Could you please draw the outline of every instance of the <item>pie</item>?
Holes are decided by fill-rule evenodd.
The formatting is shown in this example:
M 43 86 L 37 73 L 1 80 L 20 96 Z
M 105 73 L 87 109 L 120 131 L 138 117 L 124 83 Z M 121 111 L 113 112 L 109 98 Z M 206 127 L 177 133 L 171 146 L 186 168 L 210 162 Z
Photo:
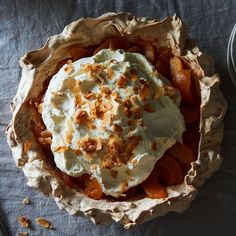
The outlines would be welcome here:
M 183 212 L 195 197 L 198 189 L 211 174 L 218 169 L 222 160 L 220 149 L 223 133 L 223 120 L 226 109 L 226 102 L 219 88 L 220 78 L 214 71 L 213 63 L 210 57 L 200 51 L 193 41 L 188 37 L 186 29 L 181 20 L 175 16 L 160 21 L 136 17 L 129 13 L 108 13 L 96 18 L 87 18 L 78 20 L 67 26 L 61 34 L 50 37 L 42 48 L 28 53 L 21 58 L 22 76 L 17 93 L 11 105 L 13 115 L 12 120 L 7 129 L 7 137 L 17 166 L 22 169 L 28 180 L 28 185 L 53 198 L 61 209 L 65 209 L 69 214 L 83 216 L 98 224 L 108 223 L 113 220 L 122 224 L 127 228 L 165 214 L 170 211 Z

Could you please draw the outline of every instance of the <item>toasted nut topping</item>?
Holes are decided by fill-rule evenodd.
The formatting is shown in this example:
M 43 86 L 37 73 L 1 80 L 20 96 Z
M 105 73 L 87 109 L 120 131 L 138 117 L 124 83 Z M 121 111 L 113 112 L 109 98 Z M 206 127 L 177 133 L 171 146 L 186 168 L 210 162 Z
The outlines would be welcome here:
M 44 145 L 51 144 L 52 142 L 51 137 L 43 138 L 44 137 L 39 137 L 38 139 L 39 143 L 43 144 Z
M 32 145 L 32 140 L 26 140 L 23 145 L 23 152 L 26 153 L 27 153 L 30 148 Z
M 125 192 L 126 191 L 128 187 L 128 183 L 126 182 L 122 183 L 120 185 L 121 192 Z
M 67 144 L 70 144 L 72 140 L 73 136 L 73 132 L 74 130 L 73 125 L 71 119 L 67 119 L 66 123 L 67 125 L 66 129 L 67 127 L 65 138 Z
M 88 92 L 84 94 L 84 97 L 89 100 L 96 98 L 95 97 L 93 93 L 92 92 Z
M 40 133 L 43 138 L 52 137 L 52 135 L 50 131 L 49 130 L 45 130 Z
M 30 201 L 28 197 L 25 197 L 22 201 L 23 206 L 24 205 L 26 205 L 30 204 Z
M 132 68 L 131 70 L 130 68 L 130 77 L 132 81 L 137 81 L 138 77 L 137 76 L 137 71 L 136 70 Z
M 132 115 L 132 110 L 131 112 L 130 108 L 126 107 L 124 107 L 124 112 L 125 114 L 129 119 Z
M 76 105 L 81 106 L 83 102 L 82 99 L 81 94 L 80 90 L 81 92 L 80 85 L 81 82 L 80 81 L 76 81 L 76 85 L 73 89 L 73 93 L 75 97 L 75 101 Z
M 118 171 L 114 170 L 111 169 L 110 172 L 110 176 L 113 176 L 111 177 L 116 178 L 118 173 Z
M 68 151 L 70 148 L 67 146 L 58 146 L 60 147 L 55 147 L 54 150 L 54 152 L 60 153 Z
M 112 96 L 116 102 L 120 103 L 121 102 L 121 98 L 120 95 L 116 92 L 112 92 Z
M 40 103 L 37 108 L 38 108 L 38 111 L 41 115 L 42 113 L 43 107 L 43 103 Z
M 127 82 L 126 79 L 127 78 L 123 75 L 121 75 L 121 76 L 117 82 L 118 89 L 119 88 L 124 88 Z
M 116 124 L 113 124 L 112 129 L 113 127 L 113 131 L 120 133 L 124 130 L 123 129 L 120 125 Z
M 113 71 L 111 68 L 108 68 L 107 71 L 108 78 L 110 81 L 113 77 L 114 72 Z
M 17 235 L 20 236 L 28 236 L 28 233 L 26 232 L 21 232 Z
M 104 84 L 106 78 L 106 74 L 103 70 L 101 73 L 100 71 L 97 75 L 97 78 L 99 83 Z
M 143 85 L 139 92 L 139 95 L 142 101 L 146 100 L 146 99 L 149 95 L 149 87 L 147 83 L 143 84 Z
M 157 150 L 157 146 L 156 142 L 154 142 L 151 144 L 151 148 L 155 151 Z
M 47 220 L 41 217 L 37 217 L 39 218 L 36 218 L 36 223 L 40 226 L 44 228 L 51 229 L 53 228 L 52 223 Z
M 77 109 L 74 114 L 74 122 L 81 125 L 83 124 L 87 124 L 89 121 L 89 117 L 87 112 L 83 110 L 79 109 Z
M 92 153 L 96 151 L 98 151 L 102 149 L 102 144 L 100 139 L 96 138 L 87 138 L 87 139 L 80 141 L 79 142 L 80 147 L 81 145 L 82 150 L 88 153 Z
M 104 93 L 106 95 L 110 95 L 112 92 L 108 87 L 102 86 L 100 89 L 102 93 Z
M 75 155 L 80 155 L 81 154 L 81 150 L 79 149 L 75 149 L 77 150 L 74 150 Z
M 145 105 L 144 103 L 143 109 L 148 112 L 151 113 L 155 111 L 154 107 L 151 105 L 153 104 L 147 103 Z
M 67 61 L 67 65 L 64 69 L 64 70 L 67 74 L 71 74 L 74 70 L 74 68 L 73 64 L 71 60 L 69 60 Z
M 54 96 L 64 96 L 64 93 L 58 91 L 56 92 L 51 92 L 51 95 Z
M 105 125 L 110 125 L 111 124 L 112 116 L 111 112 L 107 112 L 105 113 L 104 113 L 103 117 L 103 121 Z
M 129 139 L 129 142 L 126 148 L 126 152 L 129 156 L 133 151 L 134 149 L 138 144 L 140 140 L 140 137 L 135 136 L 131 136 Z
M 19 216 L 18 219 L 19 222 L 22 227 L 27 228 L 29 227 L 29 219 L 24 216 Z

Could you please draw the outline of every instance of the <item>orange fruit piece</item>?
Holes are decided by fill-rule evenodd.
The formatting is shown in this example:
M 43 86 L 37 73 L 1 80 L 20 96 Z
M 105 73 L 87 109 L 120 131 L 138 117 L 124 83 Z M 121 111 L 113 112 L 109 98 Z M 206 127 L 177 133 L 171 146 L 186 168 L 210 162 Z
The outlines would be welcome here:
M 193 123 L 200 120 L 200 106 L 197 106 L 192 108 L 186 107 L 180 107 L 180 110 L 184 117 L 185 122 L 188 123 Z
M 172 79 L 171 81 L 174 87 L 175 87 L 180 90 L 182 100 L 185 104 L 192 105 L 196 105 L 198 102 L 198 97 L 196 91 L 195 91 L 193 83 L 191 79 L 191 70 L 189 69 L 183 69 L 179 71 L 178 71 Z
M 184 69 L 183 63 L 182 63 L 181 59 L 176 56 L 175 56 L 171 58 L 170 61 L 170 73 L 173 79 L 173 77 L 175 77 L 178 72 Z
M 100 185 L 96 178 L 95 178 L 91 176 L 89 179 L 85 179 L 85 188 L 84 193 L 89 197 L 93 199 L 98 200 L 102 198 L 103 193 Z
M 164 185 L 168 186 L 180 184 L 183 182 L 183 173 L 180 165 L 176 160 L 175 158 L 166 154 L 164 154 L 164 155 L 157 163 L 158 168 L 160 168 L 160 180 Z
M 168 195 L 166 188 L 161 185 L 159 180 L 158 173 L 158 168 L 157 170 L 156 166 L 150 175 L 141 185 L 144 191 L 150 199 L 151 198 L 158 198 L 156 199 L 166 198 Z
M 172 54 L 171 49 L 169 48 L 162 48 L 158 54 L 157 57 L 156 66 L 155 64 L 157 71 L 165 77 L 169 79 L 170 77 L 170 62 Z
M 142 48 L 143 54 L 153 65 L 155 63 L 156 55 L 156 51 L 153 45 L 150 41 L 140 40 L 140 47 Z
M 179 143 L 176 143 L 166 151 L 167 155 L 169 155 L 177 160 L 180 164 L 185 172 L 189 170 L 193 161 L 195 161 L 195 157 L 193 152 L 187 145 Z

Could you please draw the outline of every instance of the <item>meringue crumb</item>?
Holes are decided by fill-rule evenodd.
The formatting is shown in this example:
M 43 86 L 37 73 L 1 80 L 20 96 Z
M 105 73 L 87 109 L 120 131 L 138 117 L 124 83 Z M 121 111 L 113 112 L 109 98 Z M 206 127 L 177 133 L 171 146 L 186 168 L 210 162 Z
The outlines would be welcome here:
M 28 236 L 28 233 L 26 232 L 21 232 L 17 235 L 20 236 Z
M 36 218 L 36 223 L 40 226 L 44 228 L 51 229 L 53 228 L 52 223 L 47 220 L 41 217 L 37 217 L 39 218 Z
M 19 222 L 21 226 L 25 228 L 29 228 L 29 219 L 27 217 L 23 216 L 19 216 L 18 219 Z
M 25 197 L 22 201 L 23 206 L 24 205 L 26 205 L 30 204 L 30 201 L 28 197 Z

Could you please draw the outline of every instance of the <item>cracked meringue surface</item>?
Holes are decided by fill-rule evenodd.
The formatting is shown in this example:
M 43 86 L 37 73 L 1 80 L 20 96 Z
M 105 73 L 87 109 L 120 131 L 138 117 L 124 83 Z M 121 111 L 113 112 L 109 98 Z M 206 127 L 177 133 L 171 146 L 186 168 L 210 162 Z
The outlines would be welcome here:
M 52 79 L 46 92 L 43 105 L 42 117 L 47 128 L 52 134 L 52 142 L 51 147 L 57 167 L 66 174 L 76 177 L 86 173 L 91 174 L 98 180 L 104 193 L 116 197 L 121 196 L 126 190 L 143 182 L 150 174 L 155 164 L 163 155 L 165 151 L 177 141 L 181 143 L 185 125 L 183 117 L 179 110 L 180 96 L 179 92 L 171 86 L 169 82 L 158 74 L 154 67 L 140 53 L 129 53 L 122 50 L 113 51 L 109 49 L 105 49 L 90 57 L 81 59 L 73 63 L 69 61 Z M 166 87 L 174 89 L 171 98 L 165 91 Z

